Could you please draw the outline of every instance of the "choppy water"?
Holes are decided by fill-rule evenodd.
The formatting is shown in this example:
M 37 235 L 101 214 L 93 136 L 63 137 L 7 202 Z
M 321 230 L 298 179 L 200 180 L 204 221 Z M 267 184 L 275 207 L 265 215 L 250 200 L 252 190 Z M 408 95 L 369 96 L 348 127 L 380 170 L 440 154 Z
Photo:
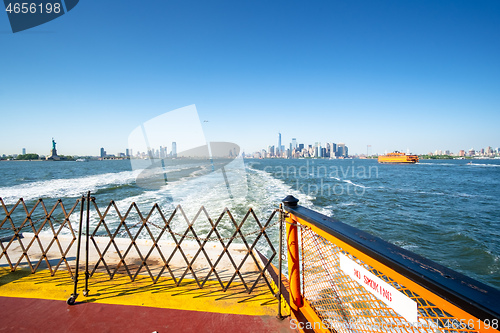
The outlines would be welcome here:
M 467 275 L 500 289 L 500 160 L 475 160 L 470 165 L 467 160 L 426 161 L 413 165 L 379 165 L 375 160 L 245 160 L 226 167 L 226 182 L 221 171 L 207 172 L 199 161 L 175 160 L 165 166 L 168 183 L 155 191 L 137 186 L 136 179 L 141 170 L 132 170 L 129 161 L 56 162 L 0 161 L 0 197 L 10 206 L 22 197 L 29 204 L 40 198 L 49 203 L 61 198 L 69 204 L 87 191 L 91 191 L 101 206 L 113 199 L 124 210 L 135 201 L 141 210 L 148 211 L 157 202 L 166 212 L 180 203 L 189 217 L 194 216 L 201 205 L 207 206 L 208 213 L 217 217 L 227 205 L 237 217 L 242 217 L 249 207 L 253 207 L 259 217 L 267 217 L 286 195 L 291 194 L 300 199 L 300 204 L 359 228 Z

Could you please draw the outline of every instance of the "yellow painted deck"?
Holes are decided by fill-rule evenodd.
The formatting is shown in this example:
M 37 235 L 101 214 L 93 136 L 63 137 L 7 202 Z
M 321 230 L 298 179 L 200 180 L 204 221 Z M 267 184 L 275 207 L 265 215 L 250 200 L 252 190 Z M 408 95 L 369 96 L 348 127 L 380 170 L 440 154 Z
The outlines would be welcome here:
M 248 319 L 256 319 L 264 327 L 237 327 L 236 331 L 251 331 L 287 332 L 291 331 L 289 321 L 276 319 L 277 311 L 277 301 L 263 282 L 249 295 L 242 285 L 237 283 L 232 284 L 226 292 L 222 291 L 220 285 L 213 281 L 208 281 L 203 289 L 199 288 L 194 280 L 184 280 L 178 288 L 171 279 L 160 279 L 157 284 L 152 284 L 150 277 L 140 276 L 133 283 L 127 275 L 118 275 L 112 280 L 105 274 L 95 274 L 89 281 L 89 294 L 87 298 L 81 294 L 84 284 L 80 273 L 79 294 L 75 305 L 71 306 L 64 303 L 73 291 L 73 282 L 67 272 L 57 272 L 53 278 L 48 270 L 38 271 L 34 274 L 25 269 L 12 272 L 8 269 L 0 268 L 0 303 L 6 302 L 10 299 L 49 300 L 63 302 L 68 311 L 72 311 L 97 304 L 117 305 L 135 307 L 176 310 L 189 311 L 194 324 L 198 325 L 196 313 L 210 313 L 212 318 L 219 314 L 231 315 L 235 317 L 227 321 L 236 324 L 241 317 Z M 165 321 L 172 316 L 166 310 L 165 315 Z M 207 331 L 213 331 L 213 326 L 207 326 Z M 32 314 L 26 314 L 28 321 Z M 5 322 L 5 317 L 0 322 Z M 227 331 L 221 327 L 221 331 Z

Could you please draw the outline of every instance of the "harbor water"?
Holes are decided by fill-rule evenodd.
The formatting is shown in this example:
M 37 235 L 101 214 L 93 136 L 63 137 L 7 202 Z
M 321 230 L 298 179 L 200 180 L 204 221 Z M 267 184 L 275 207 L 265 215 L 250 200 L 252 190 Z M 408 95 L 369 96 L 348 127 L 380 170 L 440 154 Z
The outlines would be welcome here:
M 83 194 L 90 190 L 100 207 L 114 200 L 119 208 L 126 210 L 133 201 L 141 211 L 148 212 L 156 202 L 166 212 L 171 212 L 180 203 L 189 219 L 193 218 L 202 204 L 211 216 L 217 217 L 227 206 L 236 218 L 242 218 L 250 206 L 259 218 L 266 219 L 286 195 L 292 194 L 300 200 L 300 204 L 370 233 L 496 288 L 500 290 L 500 160 L 447 160 L 423 160 L 414 165 L 378 164 L 376 160 L 278 159 L 238 159 L 221 169 L 211 169 L 209 164 L 187 159 L 168 160 L 163 167 L 166 182 L 157 188 L 146 188 L 137 184 L 142 170 L 131 167 L 130 160 L 114 160 L 81 162 L 65 161 L 0 161 L 0 196 L 9 208 L 21 197 L 30 207 L 41 197 L 48 207 L 59 199 L 70 206 Z M 6 216 L 2 211 L 1 220 Z

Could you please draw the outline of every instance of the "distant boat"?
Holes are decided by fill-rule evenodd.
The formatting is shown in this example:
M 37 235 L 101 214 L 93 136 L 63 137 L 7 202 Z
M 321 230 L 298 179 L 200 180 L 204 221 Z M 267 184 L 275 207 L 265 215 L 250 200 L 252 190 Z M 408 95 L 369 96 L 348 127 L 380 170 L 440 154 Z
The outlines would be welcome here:
M 76 162 L 87 162 L 90 160 L 83 158 L 80 158 L 76 159 Z
M 415 163 L 419 162 L 419 157 L 416 155 L 412 155 L 395 151 L 396 152 L 386 154 L 381 156 L 378 156 L 378 162 L 381 163 Z

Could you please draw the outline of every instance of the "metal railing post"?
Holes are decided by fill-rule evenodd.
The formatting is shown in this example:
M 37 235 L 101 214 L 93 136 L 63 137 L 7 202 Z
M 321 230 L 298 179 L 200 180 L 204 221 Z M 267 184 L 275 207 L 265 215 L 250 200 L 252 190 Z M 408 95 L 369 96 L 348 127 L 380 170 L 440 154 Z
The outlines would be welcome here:
M 78 298 L 77 288 L 78 284 L 79 268 L 80 251 L 81 245 L 81 237 L 82 231 L 83 217 L 85 198 L 82 194 L 81 200 L 80 215 L 79 227 L 77 245 L 76 264 L 74 280 L 74 290 L 70 297 L 66 300 L 68 305 L 72 305 L 75 303 L 77 296 Z
M 300 289 L 300 265 L 299 254 L 298 231 L 297 224 L 289 220 L 286 226 L 287 234 L 288 264 L 289 279 L 290 299 L 290 305 L 293 311 L 298 311 L 299 308 L 303 306 L 303 301 Z M 294 197 L 289 195 L 282 201 L 285 206 L 296 206 L 299 200 Z
M 277 318 L 281 320 L 285 318 L 282 314 L 281 310 L 282 284 L 282 269 L 283 247 L 283 232 L 284 214 L 282 206 L 282 204 L 280 204 L 280 208 L 279 209 L 280 213 L 279 220 L 279 260 L 278 283 L 278 291 L 277 295 L 278 303 L 278 314 Z
M 90 203 L 91 199 L 90 195 L 91 193 L 89 190 L 87 194 L 86 225 L 86 249 L 85 270 L 85 288 L 83 292 L 83 296 L 87 297 L 89 292 L 88 286 L 89 274 L 89 233 L 90 207 Z

